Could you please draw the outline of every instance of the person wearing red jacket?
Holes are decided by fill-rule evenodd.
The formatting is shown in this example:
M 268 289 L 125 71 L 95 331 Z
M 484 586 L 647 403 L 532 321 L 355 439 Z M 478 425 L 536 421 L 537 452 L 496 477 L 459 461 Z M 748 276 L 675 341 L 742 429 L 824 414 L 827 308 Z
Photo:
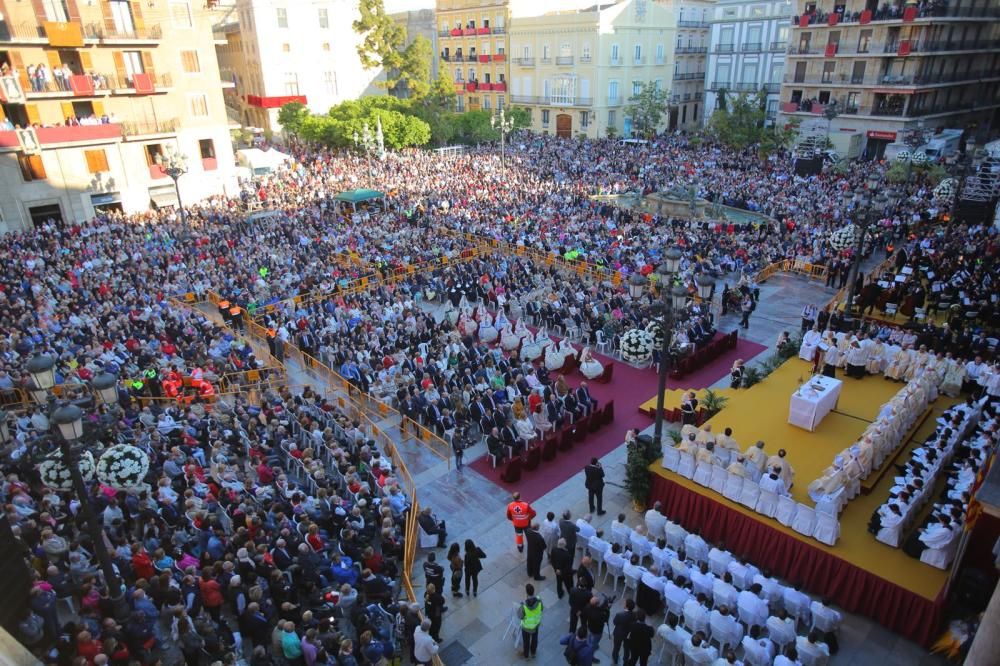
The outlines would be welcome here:
M 507 519 L 512 522 L 515 532 L 515 542 L 519 552 L 523 552 L 524 548 L 523 533 L 530 526 L 531 520 L 535 517 L 536 513 L 529 503 L 521 500 L 520 493 L 516 492 L 512 495 L 512 500 L 507 507 Z
M 138 544 L 131 545 L 132 557 L 132 563 L 133 571 L 137 579 L 144 578 L 151 581 L 156 575 L 152 561 L 147 552 Z
M 217 623 L 221 620 L 221 608 L 224 602 L 220 584 L 206 573 L 205 572 L 199 580 L 199 585 L 203 607 L 206 609 Z

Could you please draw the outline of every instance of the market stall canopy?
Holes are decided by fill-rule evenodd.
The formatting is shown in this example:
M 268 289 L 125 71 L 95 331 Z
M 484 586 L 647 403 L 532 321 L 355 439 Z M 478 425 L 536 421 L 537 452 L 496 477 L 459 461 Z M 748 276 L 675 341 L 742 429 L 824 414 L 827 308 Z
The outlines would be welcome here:
M 368 189 L 357 189 L 341 192 L 334 197 L 335 200 L 349 203 L 355 205 L 368 201 L 385 199 L 385 194 L 379 191 Z
M 277 150 L 273 149 L 265 151 L 255 148 L 248 148 L 237 151 L 237 158 L 240 165 L 250 168 L 254 175 L 260 175 L 268 173 L 290 159 L 289 155 L 283 153 Z

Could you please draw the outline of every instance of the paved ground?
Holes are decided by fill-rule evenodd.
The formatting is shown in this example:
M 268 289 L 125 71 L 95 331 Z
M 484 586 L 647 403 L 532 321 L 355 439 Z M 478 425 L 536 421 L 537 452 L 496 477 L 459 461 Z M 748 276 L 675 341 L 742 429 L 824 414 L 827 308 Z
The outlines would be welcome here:
M 487 553 L 477 598 L 448 598 L 448 611 L 443 622 L 441 656 L 446 666 L 508 664 L 519 660 L 512 635 L 504 639 L 514 602 L 523 599 L 523 585 L 528 582 L 523 556 L 516 551 L 512 529 L 503 516 L 509 495 L 472 470 L 456 471 L 432 456 L 414 451 L 414 475 L 421 501 L 447 520 L 450 543 L 472 539 Z M 757 360 L 770 355 L 779 334 L 785 330 L 795 333 L 801 328 L 798 314 L 807 303 L 824 304 L 835 292 L 818 282 L 795 276 L 775 276 L 761 286 L 761 301 L 742 337 L 769 347 Z M 847 615 L 840 635 L 841 652 L 832 660 L 833 664 L 890 666 L 941 663 L 920 647 L 888 631 L 864 617 Z M 549 578 L 537 586 L 545 607 L 539 642 L 538 663 L 556 664 L 564 662 L 558 641 L 568 630 L 569 609 L 567 599 L 557 600 L 553 571 L 546 565 L 542 573 Z M 620 512 L 625 512 L 631 525 L 640 521 L 623 489 L 625 450 L 622 446 L 601 459 L 609 481 L 604 496 L 607 515 L 594 520 L 595 526 L 609 533 L 611 520 Z M 570 510 L 575 518 L 588 512 L 582 471 L 535 502 L 534 507 L 540 514 Z M 720 323 L 719 330 L 730 331 L 739 324 L 739 315 L 726 315 Z M 611 641 L 605 638 L 600 645 L 599 658 L 609 664 Z M 291 367 L 295 382 L 318 383 Z M 416 573 L 417 596 L 423 595 L 422 574 Z M 426 551 L 421 551 L 414 569 L 419 572 Z M 610 593 L 610 585 L 599 584 L 598 589 Z M 728 387 L 728 377 L 716 384 Z M 658 625 L 664 618 L 660 616 L 651 620 Z

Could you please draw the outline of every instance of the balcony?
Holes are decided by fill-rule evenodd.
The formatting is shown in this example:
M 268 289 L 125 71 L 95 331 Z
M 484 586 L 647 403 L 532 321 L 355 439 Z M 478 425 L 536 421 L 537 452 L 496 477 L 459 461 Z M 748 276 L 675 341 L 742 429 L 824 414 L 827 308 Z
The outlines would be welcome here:
M 511 97 L 511 104 L 541 105 L 547 106 L 562 107 L 574 106 L 579 107 L 588 107 L 593 105 L 593 98 L 585 97 L 534 96 L 516 95 Z
M 506 82 L 503 81 L 493 83 L 493 92 L 506 92 L 507 90 Z
M 770 43 L 770 51 L 781 52 L 785 51 L 787 48 L 787 41 L 774 41 Z
M 704 46 L 679 46 L 675 48 L 675 54 L 704 54 L 708 52 L 708 47 Z
M 515 64 L 522 67 L 535 67 L 535 58 L 531 57 L 524 57 L 520 58 L 513 58 L 512 61 Z
M 908 6 L 901 10 L 897 7 L 885 5 L 875 11 L 865 10 L 860 12 L 846 13 L 842 16 L 836 13 L 813 13 L 806 15 L 792 17 L 792 24 L 803 28 L 812 27 L 821 27 L 860 23 L 864 25 L 874 22 L 890 23 L 895 22 L 909 23 L 919 20 L 927 20 L 947 18 L 983 18 L 994 19 L 1000 17 L 1000 7 L 970 6 L 952 7 L 927 3 L 925 7 Z
M 574 56 L 559 56 L 555 58 L 556 65 L 563 66 L 570 66 L 574 64 Z
M 762 50 L 763 44 L 759 42 L 746 42 L 741 46 L 741 51 L 745 53 L 752 52 L 759 52 Z
M 730 82 L 726 81 L 713 81 L 709 89 L 715 91 L 722 90 L 730 90 L 731 86 Z
M 159 24 L 154 24 L 146 27 L 140 30 L 124 31 L 113 28 L 109 28 L 103 24 L 100 25 L 90 24 L 87 29 L 92 29 L 103 44 L 120 43 L 156 43 L 162 39 L 162 30 Z
M 494 62 L 504 62 L 506 59 L 506 55 L 503 53 L 497 53 L 492 56 L 493 63 Z
M 492 30 L 492 34 L 497 35 L 506 33 L 506 30 L 504 26 L 499 26 L 501 27 L 494 27 L 490 30 Z
M 680 81 L 693 80 L 704 79 L 705 75 L 705 72 L 699 72 L 695 73 L 674 73 L 673 80 Z
M 761 87 L 769 94 L 774 94 L 780 92 L 781 83 L 774 82 L 770 82 L 762 85 Z
M 118 95 L 151 94 L 158 92 L 163 92 L 172 87 L 172 80 L 169 74 L 155 75 L 137 74 L 135 78 L 146 77 L 137 83 L 132 78 L 120 79 L 116 74 L 91 73 L 71 76 L 67 79 L 58 79 L 42 83 L 32 81 L 32 87 L 24 92 L 29 98 L 42 99 L 49 98 L 53 99 L 79 97 L 105 97 L 109 95 Z
M 622 104 L 622 98 L 619 96 L 608 96 L 607 101 L 607 106 L 618 106 Z
M 462 36 L 475 36 L 476 34 L 476 29 L 472 27 L 468 27 L 463 29 L 462 30 L 461 32 Z
M 542 57 L 539 61 L 541 65 L 547 65 L 552 64 L 552 58 L 550 57 Z
M 479 55 L 478 58 L 478 62 L 481 63 L 485 64 L 490 62 L 491 61 L 491 57 L 488 53 L 484 55 Z
M 679 20 L 676 25 L 680 28 L 709 28 L 710 24 L 706 21 L 696 20 Z
M 479 35 L 490 35 L 491 31 L 489 27 L 481 27 L 476 29 L 476 34 Z
M 735 49 L 735 45 L 731 43 L 726 44 L 718 44 L 715 48 L 715 52 L 720 53 L 733 53 Z
M 452 37 L 459 37 L 463 36 L 463 30 L 460 28 L 457 28 L 450 30 L 449 35 Z
M 16 24 L 5 23 L 0 24 L 0 42 L 21 43 L 45 43 L 46 39 L 45 33 L 42 27 L 33 23 L 24 22 Z
M 592 57 L 589 55 L 580 56 L 579 61 L 582 64 L 590 64 L 592 61 Z
M 753 93 L 759 91 L 763 85 L 756 82 L 738 82 L 733 84 L 729 90 L 735 92 L 742 92 Z
M 121 122 L 121 134 L 127 138 L 135 138 L 159 135 L 164 135 L 175 134 L 179 126 L 179 122 L 177 118 L 160 121 L 148 122 Z
M 123 133 L 120 124 L 87 124 L 85 125 L 49 127 L 41 127 L 35 128 L 35 134 L 41 146 L 82 142 L 111 142 L 120 139 Z M 16 131 L 0 131 L 0 148 L 18 148 L 20 145 Z

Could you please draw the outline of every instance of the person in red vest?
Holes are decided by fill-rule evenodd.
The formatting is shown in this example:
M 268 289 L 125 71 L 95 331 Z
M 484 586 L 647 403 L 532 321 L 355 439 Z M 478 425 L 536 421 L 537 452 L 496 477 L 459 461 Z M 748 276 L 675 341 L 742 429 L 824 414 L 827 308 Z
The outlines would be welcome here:
M 515 542 L 519 552 L 523 552 L 524 546 L 523 535 L 525 530 L 530 526 L 531 520 L 535 517 L 536 513 L 529 503 L 521 500 L 520 493 L 515 492 L 512 497 L 512 501 L 507 505 L 507 519 L 512 522 L 515 532 Z

